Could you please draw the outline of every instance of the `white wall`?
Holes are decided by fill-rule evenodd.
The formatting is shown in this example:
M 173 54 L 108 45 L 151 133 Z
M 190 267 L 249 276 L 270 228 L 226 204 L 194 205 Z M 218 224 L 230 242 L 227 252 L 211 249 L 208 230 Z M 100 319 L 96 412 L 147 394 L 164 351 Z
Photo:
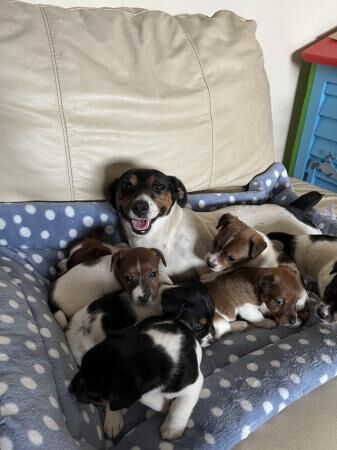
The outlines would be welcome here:
M 198 13 L 211 14 L 220 9 L 229 9 L 246 18 L 252 18 L 256 20 L 258 27 L 257 35 L 264 52 L 266 68 L 270 83 L 274 126 L 274 132 L 276 160 L 281 161 L 283 156 L 296 87 L 299 69 L 299 65 L 292 60 L 292 54 L 302 47 L 313 41 L 320 35 L 337 26 L 337 0 L 204 0 L 108 0 L 29 0 L 33 3 L 58 4 L 64 6 L 132 6 L 153 9 L 159 9 L 172 13 Z

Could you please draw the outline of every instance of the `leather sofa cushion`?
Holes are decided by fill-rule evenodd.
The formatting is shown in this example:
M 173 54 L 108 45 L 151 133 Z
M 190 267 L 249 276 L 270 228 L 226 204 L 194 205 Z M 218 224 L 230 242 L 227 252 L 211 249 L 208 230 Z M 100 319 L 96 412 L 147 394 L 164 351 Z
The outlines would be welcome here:
M 170 15 L 163 12 L 136 9 L 84 8 L 68 9 L 5 1 L 1 3 L 0 26 L 0 91 L 1 95 L 0 116 L 1 158 L 0 201 L 55 200 L 94 200 L 103 198 L 105 185 L 127 168 L 134 166 L 152 167 L 180 177 L 190 191 L 211 190 L 243 186 L 256 174 L 266 169 L 273 161 L 273 146 L 269 91 L 261 50 L 255 38 L 256 22 L 245 20 L 228 11 L 219 11 L 211 17 L 200 15 Z

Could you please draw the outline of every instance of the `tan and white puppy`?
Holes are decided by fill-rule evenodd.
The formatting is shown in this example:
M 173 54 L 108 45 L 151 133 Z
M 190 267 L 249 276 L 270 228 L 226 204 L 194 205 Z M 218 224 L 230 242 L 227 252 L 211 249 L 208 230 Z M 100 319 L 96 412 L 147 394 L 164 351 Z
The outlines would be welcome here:
M 257 327 L 268 328 L 273 328 L 279 325 L 298 327 L 309 317 L 308 296 L 302 282 L 299 272 L 292 267 L 280 265 L 279 267 L 273 268 L 242 267 L 230 272 L 221 274 L 213 281 L 205 283 L 213 300 L 215 308 L 214 325 L 217 338 L 231 331 L 231 322 L 235 321 L 238 316 Z
M 242 222 L 236 216 L 226 213 L 220 219 L 216 228 L 220 229 L 213 241 L 211 251 L 206 256 L 206 261 L 209 268 L 215 272 L 219 272 L 232 270 L 240 265 L 262 267 L 278 267 L 278 253 L 274 248 L 267 236 Z
M 295 261 L 303 276 L 311 279 L 317 282 L 318 286 L 318 293 L 321 298 L 323 303 L 319 304 L 316 311 L 321 318 L 329 322 L 337 322 L 337 237 L 328 235 L 299 235 L 295 236 L 284 233 L 271 233 L 269 238 L 282 243 L 284 251 Z
M 320 234 L 319 230 L 298 219 L 295 213 L 277 205 L 267 204 L 258 206 L 252 205 L 241 205 L 228 207 L 212 212 L 196 212 L 184 207 L 187 200 L 186 190 L 182 182 L 175 177 L 166 175 L 156 170 L 142 169 L 135 169 L 126 172 L 110 186 L 111 202 L 118 212 L 128 242 L 131 247 L 154 247 L 160 249 L 163 253 L 167 262 L 167 274 L 175 280 L 194 278 L 207 270 L 205 256 L 211 247 L 220 217 L 227 212 L 235 215 L 248 225 L 264 233 L 275 231 L 286 231 L 296 233 L 305 233 Z M 297 201 L 296 206 L 301 207 L 301 202 Z

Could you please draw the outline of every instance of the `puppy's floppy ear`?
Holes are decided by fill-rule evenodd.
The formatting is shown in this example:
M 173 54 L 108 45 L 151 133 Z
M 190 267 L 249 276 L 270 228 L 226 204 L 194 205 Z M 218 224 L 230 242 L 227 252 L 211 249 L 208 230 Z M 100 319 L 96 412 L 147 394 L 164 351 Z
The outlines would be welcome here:
M 223 214 L 219 220 L 218 225 L 217 223 L 216 229 L 220 229 L 219 228 L 228 226 L 231 223 L 237 220 L 237 217 L 229 213 L 225 213 L 227 214 Z
M 266 292 L 272 287 L 275 281 L 275 275 L 270 273 L 265 275 L 258 279 L 257 284 L 258 288 L 263 291 Z
M 177 320 L 181 315 L 184 309 L 186 304 L 183 300 L 181 296 L 176 289 L 180 288 L 167 288 L 162 294 L 161 305 L 163 314 L 171 317 Z
M 155 248 L 151 248 L 152 252 L 153 250 L 161 260 L 164 266 L 167 267 L 167 264 L 165 258 L 163 254 L 159 249 Z
M 123 252 L 120 250 L 118 251 L 112 255 L 110 267 L 110 272 L 113 272 L 118 265 L 123 255 Z
M 108 199 L 113 207 L 116 208 L 116 196 L 117 190 L 119 186 L 120 179 L 118 178 L 116 178 L 109 186 L 108 190 L 108 194 L 109 198 Z
M 170 179 L 173 185 L 173 190 L 174 198 L 177 202 L 180 207 L 184 207 L 186 205 L 187 199 L 187 192 L 185 187 L 183 183 L 177 178 L 171 175 Z
M 267 245 L 262 236 L 258 234 L 254 234 L 254 236 L 250 239 L 249 246 L 249 256 L 253 258 L 254 258 L 260 254 L 267 246 Z

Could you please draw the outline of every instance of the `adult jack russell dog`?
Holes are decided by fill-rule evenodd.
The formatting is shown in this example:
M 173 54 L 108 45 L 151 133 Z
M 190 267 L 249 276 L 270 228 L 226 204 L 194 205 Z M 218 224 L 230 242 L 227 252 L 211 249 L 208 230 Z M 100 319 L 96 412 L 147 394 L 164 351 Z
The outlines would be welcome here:
M 237 216 L 240 220 L 264 233 L 275 231 L 284 231 L 296 234 L 320 234 L 320 231 L 313 226 L 298 219 L 295 214 L 301 211 L 296 207 L 304 205 L 307 209 L 321 199 L 319 195 L 311 202 L 301 202 L 298 198 L 295 203 L 295 210 L 290 211 L 280 206 L 271 204 L 261 205 L 240 205 L 223 208 L 213 212 L 196 212 L 184 207 L 187 200 L 186 188 L 180 180 L 172 176 L 168 176 L 157 170 L 145 169 L 128 170 L 110 186 L 110 201 L 117 210 L 128 242 L 131 247 L 155 247 L 162 251 L 167 262 L 167 272 L 169 276 L 176 280 L 196 277 L 207 270 L 205 256 L 211 247 L 212 243 L 220 217 L 226 212 Z

